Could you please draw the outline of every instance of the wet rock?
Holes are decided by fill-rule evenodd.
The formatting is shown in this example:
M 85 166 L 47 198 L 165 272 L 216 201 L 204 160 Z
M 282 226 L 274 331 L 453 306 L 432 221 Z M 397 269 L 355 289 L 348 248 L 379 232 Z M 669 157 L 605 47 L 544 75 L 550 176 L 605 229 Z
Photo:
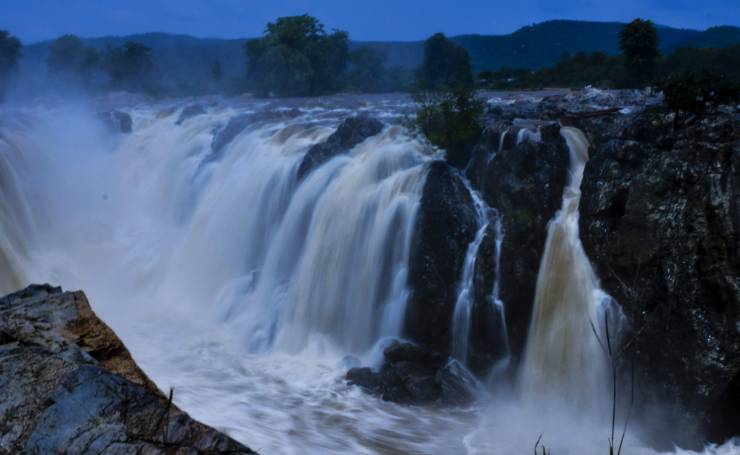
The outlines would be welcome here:
M 430 165 L 423 191 L 411 251 L 409 277 L 409 284 L 412 291 L 408 304 L 405 322 L 405 336 L 424 347 L 445 354 L 449 353 L 451 340 L 451 321 L 467 248 L 474 237 L 478 227 L 476 213 L 470 193 L 458 171 L 444 161 L 434 161 Z
M 501 249 L 500 268 L 500 298 L 504 303 L 512 354 L 517 357 L 523 351 L 530 320 L 539 265 L 545 242 L 548 222 L 560 208 L 563 189 L 567 180 L 569 161 L 569 154 L 566 143 L 559 134 L 560 126 L 551 122 L 539 123 L 528 126 L 541 141 L 526 140 L 517 143 L 516 139 L 523 124 L 495 123 L 493 138 L 479 146 L 482 151 L 475 168 L 468 169 L 468 173 L 488 205 L 498 210 L 501 217 L 504 236 Z M 506 130 L 510 141 L 505 138 L 500 150 L 495 136 Z M 478 336 L 472 338 L 478 343 L 480 336 L 491 336 L 484 327 L 478 327 Z M 481 317 L 492 319 L 500 317 L 487 308 Z M 487 254 L 492 255 L 490 246 Z
M 0 453 L 227 453 L 232 454 L 253 452 L 225 435 L 192 419 L 168 400 L 137 366 L 120 340 L 92 311 L 82 292 L 68 292 L 46 285 L 35 285 L 0 299 L 0 435 Z
M 632 344 L 638 383 L 643 385 L 644 401 L 655 400 L 673 405 L 672 413 L 691 423 L 703 421 L 716 440 L 735 435 L 740 427 L 740 389 L 737 385 L 740 377 L 740 171 L 740 136 L 733 115 L 713 115 L 701 121 L 674 127 L 672 118 L 666 114 L 647 113 L 632 119 L 617 136 L 605 137 L 587 124 L 583 126 L 594 142 L 594 150 L 585 172 L 581 205 L 581 235 L 585 249 L 595 267 L 604 289 L 618 301 L 628 317 L 632 330 L 627 336 L 636 340 Z
M 298 170 L 298 178 L 301 179 L 313 170 L 332 158 L 340 154 L 346 153 L 354 147 L 368 138 L 379 134 L 384 128 L 383 123 L 374 118 L 363 115 L 346 118 L 332 135 L 328 137 L 326 141 L 315 145 L 307 152 Z
M 105 125 L 114 132 L 127 134 L 132 132 L 133 126 L 133 122 L 131 117 L 128 113 L 116 110 L 106 112 L 99 114 Z
M 225 126 L 216 132 L 212 141 L 211 148 L 212 149 L 211 160 L 216 159 L 216 157 L 220 155 L 225 147 L 233 141 L 241 132 L 245 130 L 250 123 L 254 121 L 254 114 L 243 114 L 231 118 Z
M 192 104 L 194 105 L 189 105 L 184 108 L 175 124 L 180 125 L 186 121 L 197 116 L 205 114 L 206 112 L 205 108 L 200 104 Z
M 446 356 L 411 343 L 395 342 L 384 350 L 384 363 L 378 372 L 368 368 L 351 368 L 346 377 L 351 384 L 360 386 L 365 390 L 380 397 L 385 400 L 407 404 L 430 404 L 463 405 L 473 401 L 477 383 L 471 374 L 456 362 L 448 363 Z

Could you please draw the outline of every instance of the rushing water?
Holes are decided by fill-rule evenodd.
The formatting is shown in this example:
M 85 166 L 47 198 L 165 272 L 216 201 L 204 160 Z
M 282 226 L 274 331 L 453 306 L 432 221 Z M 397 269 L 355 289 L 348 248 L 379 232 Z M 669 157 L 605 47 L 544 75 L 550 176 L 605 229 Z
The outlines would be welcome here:
M 343 381 L 347 366 L 359 360 L 370 362 L 386 338 L 400 335 L 407 297 L 407 273 L 411 242 L 426 166 L 436 153 L 393 122 L 407 110 L 406 100 L 398 97 L 340 98 L 301 101 L 204 100 L 208 113 L 176 123 L 184 103 L 126 102 L 125 110 L 133 115 L 134 131 L 129 135 L 111 134 L 95 113 L 110 105 L 47 107 L 43 105 L 0 111 L 0 289 L 6 293 L 28 282 L 49 282 L 86 290 L 96 311 L 120 334 L 141 366 L 163 389 L 174 387 L 176 403 L 196 418 L 225 431 L 262 453 L 419 453 L 517 454 L 530 452 L 537 435 L 544 431 L 547 442 L 583 455 L 603 448 L 606 433 L 600 424 L 552 413 L 544 415 L 503 385 L 468 408 L 405 407 L 375 399 Z M 586 322 L 597 317 L 593 303 L 599 286 L 577 239 L 577 194 L 585 158 L 582 137 L 574 130 L 563 130 L 572 152 L 573 173 L 560 214 L 552 223 L 539 280 L 532 340 L 528 347 L 524 385 L 542 391 L 545 379 L 567 396 L 582 386 L 599 393 L 591 375 L 602 374 Z M 299 180 L 296 172 L 307 149 L 330 135 L 342 119 L 356 111 L 369 111 L 388 122 L 385 130 Z M 475 259 L 486 232 L 494 225 L 497 269 L 502 237 L 499 217 L 474 193 L 480 229 L 468 250 L 455 311 L 454 350 L 460 359 L 466 358 Z M 253 114 L 251 124 L 218 153 L 212 147 L 214 135 L 234 117 Z M 504 319 L 496 282 L 489 297 Z M 651 453 L 630 439 L 631 453 Z M 711 453 L 726 454 L 736 446 L 728 445 Z M 566 324 L 568 337 L 554 336 Z
M 533 313 L 525 355 L 522 386 L 525 394 L 539 401 L 554 397 L 564 403 L 590 407 L 608 397 L 608 382 L 606 357 L 592 328 L 601 327 L 597 318 L 597 297 L 601 294 L 598 280 L 582 247 L 578 229 L 580 190 L 585 165 L 588 158 L 588 142 L 581 132 L 573 128 L 562 128 L 561 133 L 566 140 L 570 151 L 570 161 L 569 182 L 564 190 L 562 207 L 549 224 L 547 238 L 537 280 Z

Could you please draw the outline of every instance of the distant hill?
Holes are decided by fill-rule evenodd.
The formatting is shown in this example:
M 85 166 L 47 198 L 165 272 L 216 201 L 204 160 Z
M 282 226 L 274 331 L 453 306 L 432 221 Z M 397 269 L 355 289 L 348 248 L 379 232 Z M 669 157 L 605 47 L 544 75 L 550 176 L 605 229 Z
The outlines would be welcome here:
M 623 23 L 555 20 L 524 27 L 508 35 L 462 35 L 451 38 L 468 50 L 475 70 L 496 69 L 503 67 L 520 68 L 540 68 L 554 65 L 564 53 L 603 51 L 613 55 L 618 53 L 618 35 Z M 87 44 L 103 50 L 107 45 L 118 46 L 127 41 L 140 41 L 151 48 L 162 76 L 173 86 L 190 86 L 206 83 L 209 79 L 211 66 L 216 60 L 221 63 L 224 79 L 235 79 L 243 77 L 246 67 L 246 59 L 243 45 L 246 39 L 230 40 L 158 33 L 149 33 L 118 37 L 103 37 L 86 39 Z M 705 31 L 689 30 L 658 26 L 661 49 L 665 55 L 681 47 L 723 47 L 740 43 L 740 28 L 729 26 L 713 27 Z M 407 42 L 351 42 L 351 48 L 369 46 L 388 54 L 388 66 L 414 68 L 420 64 L 423 56 L 423 41 Z M 24 46 L 24 67 L 29 68 L 41 68 L 48 52 L 49 41 Z
M 668 49 L 672 51 L 680 47 L 707 48 L 719 48 L 728 47 L 733 45 L 740 44 L 740 27 L 728 26 L 712 27 L 703 32 L 698 33 L 686 40 L 680 42 Z

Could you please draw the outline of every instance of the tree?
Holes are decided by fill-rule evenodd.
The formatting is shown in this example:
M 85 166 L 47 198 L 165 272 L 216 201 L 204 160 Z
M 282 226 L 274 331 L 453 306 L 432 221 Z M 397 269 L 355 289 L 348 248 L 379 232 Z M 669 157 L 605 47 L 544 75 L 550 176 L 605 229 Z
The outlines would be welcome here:
M 447 90 L 470 89 L 475 86 L 468 54 L 465 49 L 450 41 L 441 33 L 437 33 L 425 41 L 423 62 L 418 73 L 418 83 L 423 90 Z
M 625 25 L 620 32 L 619 39 L 619 45 L 623 55 L 626 69 L 632 80 L 634 85 L 638 86 L 652 82 L 655 72 L 656 65 L 660 55 L 658 48 L 659 40 L 657 30 L 651 21 L 639 19 L 635 20 Z
M 463 168 L 469 160 L 471 149 L 481 133 L 480 118 L 483 112 L 483 102 L 476 98 L 473 76 L 468 54 L 463 48 L 451 42 L 443 35 L 439 33 L 427 39 L 425 43 L 423 63 L 417 72 L 417 84 L 412 95 L 418 106 L 415 126 L 433 144 L 446 150 L 448 162 L 459 168 Z
M 85 46 L 84 42 L 78 37 L 74 35 L 64 35 L 51 43 L 49 47 L 49 52 L 46 62 L 47 68 L 50 73 L 67 77 L 79 78 L 84 81 L 88 81 L 92 72 L 97 66 L 100 60 L 98 53 L 94 48 Z
M 268 23 L 263 38 L 250 40 L 245 44 L 248 64 L 247 79 L 252 90 L 259 96 L 310 96 L 331 93 L 340 89 L 341 77 L 347 65 L 348 57 L 348 36 L 346 32 L 334 30 L 330 35 L 325 32 L 324 27 L 317 19 L 308 15 L 277 18 L 275 22 Z
M 111 86 L 116 89 L 124 90 L 137 91 L 152 92 L 156 90 L 156 82 L 154 68 L 154 64 L 150 48 L 139 42 L 126 42 L 122 47 L 116 48 L 108 47 L 106 51 L 105 64 L 107 72 L 110 78 Z
M 369 93 L 377 93 L 383 91 L 386 87 L 386 71 L 385 67 L 387 59 L 386 54 L 372 48 L 365 46 L 352 51 L 349 55 L 349 67 L 347 73 L 347 85 L 349 89 Z
M 6 87 L 13 71 L 14 71 L 21 56 L 21 44 L 19 40 L 8 32 L 4 30 L 0 30 L 0 99 L 2 99 Z

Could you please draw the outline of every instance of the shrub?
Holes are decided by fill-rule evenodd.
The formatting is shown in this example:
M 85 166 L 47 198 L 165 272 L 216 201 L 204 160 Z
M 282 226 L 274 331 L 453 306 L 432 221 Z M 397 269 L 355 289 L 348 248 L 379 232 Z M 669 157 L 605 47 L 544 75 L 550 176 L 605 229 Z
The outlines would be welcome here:
M 469 160 L 470 151 L 480 135 L 481 131 L 480 120 L 484 107 L 483 102 L 476 98 L 474 90 L 466 88 L 459 88 L 455 90 L 440 92 L 433 92 L 421 91 L 414 94 L 414 98 L 418 105 L 415 126 L 431 143 L 447 151 L 447 160 L 453 165 L 459 168 L 463 168 Z
M 678 115 L 682 112 L 697 115 L 703 115 L 707 109 L 715 108 L 720 105 L 733 103 L 740 100 L 740 90 L 737 83 L 728 79 L 720 74 L 708 72 L 697 73 L 689 71 L 670 74 L 660 85 L 660 89 L 664 92 L 666 106 Z

